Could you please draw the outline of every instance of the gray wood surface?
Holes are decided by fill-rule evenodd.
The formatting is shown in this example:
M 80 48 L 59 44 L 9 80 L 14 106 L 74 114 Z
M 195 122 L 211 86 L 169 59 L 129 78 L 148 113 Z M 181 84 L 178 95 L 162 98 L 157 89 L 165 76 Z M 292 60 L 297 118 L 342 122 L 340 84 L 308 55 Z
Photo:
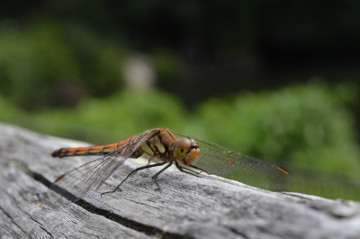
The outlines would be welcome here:
M 7 238 L 356 238 L 360 238 L 360 203 L 350 201 L 330 200 L 314 196 L 294 193 L 277 193 L 255 188 L 233 181 L 210 175 L 203 175 L 198 178 L 171 169 L 164 172 L 158 179 L 162 192 L 156 191 L 151 177 L 157 170 L 150 169 L 139 172 L 132 177 L 123 185 L 122 190 L 101 197 L 99 193 L 111 189 L 134 168 L 139 166 L 127 160 L 106 182 L 98 191 L 90 191 L 83 200 L 73 203 L 60 194 L 49 189 L 51 182 L 63 173 L 95 157 L 79 157 L 56 159 L 49 156 L 52 151 L 60 147 L 79 146 L 84 143 L 39 134 L 14 126 L 0 123 L 0 238 Z

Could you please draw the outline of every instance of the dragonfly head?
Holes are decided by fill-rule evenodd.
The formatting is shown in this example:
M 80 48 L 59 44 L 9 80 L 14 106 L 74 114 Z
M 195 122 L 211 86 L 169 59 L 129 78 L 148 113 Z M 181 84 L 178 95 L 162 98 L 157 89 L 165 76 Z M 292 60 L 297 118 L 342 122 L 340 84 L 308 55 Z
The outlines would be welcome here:
M 173 157 L 177 160 L 182 161 L 182 163 L 186 165 L 190 165 L 194 163 L 197 159 L 198 160 L 201 154 L 201 149 L 200 151 L 199 145 L 194 139 L 190 138 L 182 138 L 176 143 L 174 148 L 173 151 Z

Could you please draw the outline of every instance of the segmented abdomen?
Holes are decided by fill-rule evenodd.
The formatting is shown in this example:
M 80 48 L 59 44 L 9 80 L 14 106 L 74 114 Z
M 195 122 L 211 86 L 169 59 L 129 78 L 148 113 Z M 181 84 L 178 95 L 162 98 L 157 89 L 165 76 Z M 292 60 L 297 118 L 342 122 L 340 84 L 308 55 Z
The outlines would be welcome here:
M 77 156 L 82 155 L 80 156 L 89 155 L 105 155 L 111 152 L 112 152 L 123 145 L 131 141 L 137 137 L 135 136 L 134 136 L 127 139 L 117 143 L 110 144 L 98 146 L 83 147 L 71 148 L 62 148 L 55 151 L 50 155 L 53 157 L 59 157 L 59 158 L 71 156 Z

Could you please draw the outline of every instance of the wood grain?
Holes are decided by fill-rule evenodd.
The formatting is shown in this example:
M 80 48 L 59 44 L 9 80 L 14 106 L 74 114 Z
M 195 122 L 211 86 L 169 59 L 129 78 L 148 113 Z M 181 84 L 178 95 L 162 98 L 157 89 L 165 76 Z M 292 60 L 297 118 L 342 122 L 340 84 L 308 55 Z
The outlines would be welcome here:
M 53 150 L 63 147 L 83 146 L 85 143 L 38 134 L 12 125 L 0 124 L 0 238 L 360 238 L 360 203 L 350 201 L 330 200 L 314 196 L 294 193 L 277 193 L 251 187 L 238 182 L 210 175 L 203 175 L 198 178 L 173 170 L 165 171 L 158 179 L 162 192 L 155 191 L 156 187 L 150 177 L 159 170 L 151 169 L 138 172 L 123 185 L 122 190 L 101 197 L 100 193 L 111 189 L 134 168 L 139 166 L 127 160 L 106 182 L 98 191 L 91 191 L 81 200 L 75 203 L 68 200 L 62 195 L 50 189 L 51 183 L 61 174 L 95 157 L 79 157 L 55 159 L 49 155 Z

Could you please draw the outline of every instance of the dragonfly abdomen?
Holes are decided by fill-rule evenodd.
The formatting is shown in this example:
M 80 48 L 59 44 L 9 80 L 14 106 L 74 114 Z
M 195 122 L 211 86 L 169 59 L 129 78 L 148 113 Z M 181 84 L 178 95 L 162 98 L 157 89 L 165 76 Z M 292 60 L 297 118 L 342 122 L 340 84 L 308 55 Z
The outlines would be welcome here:
M 69 148 L 62 148 L 55 151 L 50 155 L 53 157 L 60 157 L 58 158 L 73 156 L 97 155 L 105 155 L 114 151 L 121 146 L 129 142 L 135 138 L 137 138 L 135 136 L 130 138 L 129 138 L 120 142 L 106 145 L 96 146 L 85 147 Z

